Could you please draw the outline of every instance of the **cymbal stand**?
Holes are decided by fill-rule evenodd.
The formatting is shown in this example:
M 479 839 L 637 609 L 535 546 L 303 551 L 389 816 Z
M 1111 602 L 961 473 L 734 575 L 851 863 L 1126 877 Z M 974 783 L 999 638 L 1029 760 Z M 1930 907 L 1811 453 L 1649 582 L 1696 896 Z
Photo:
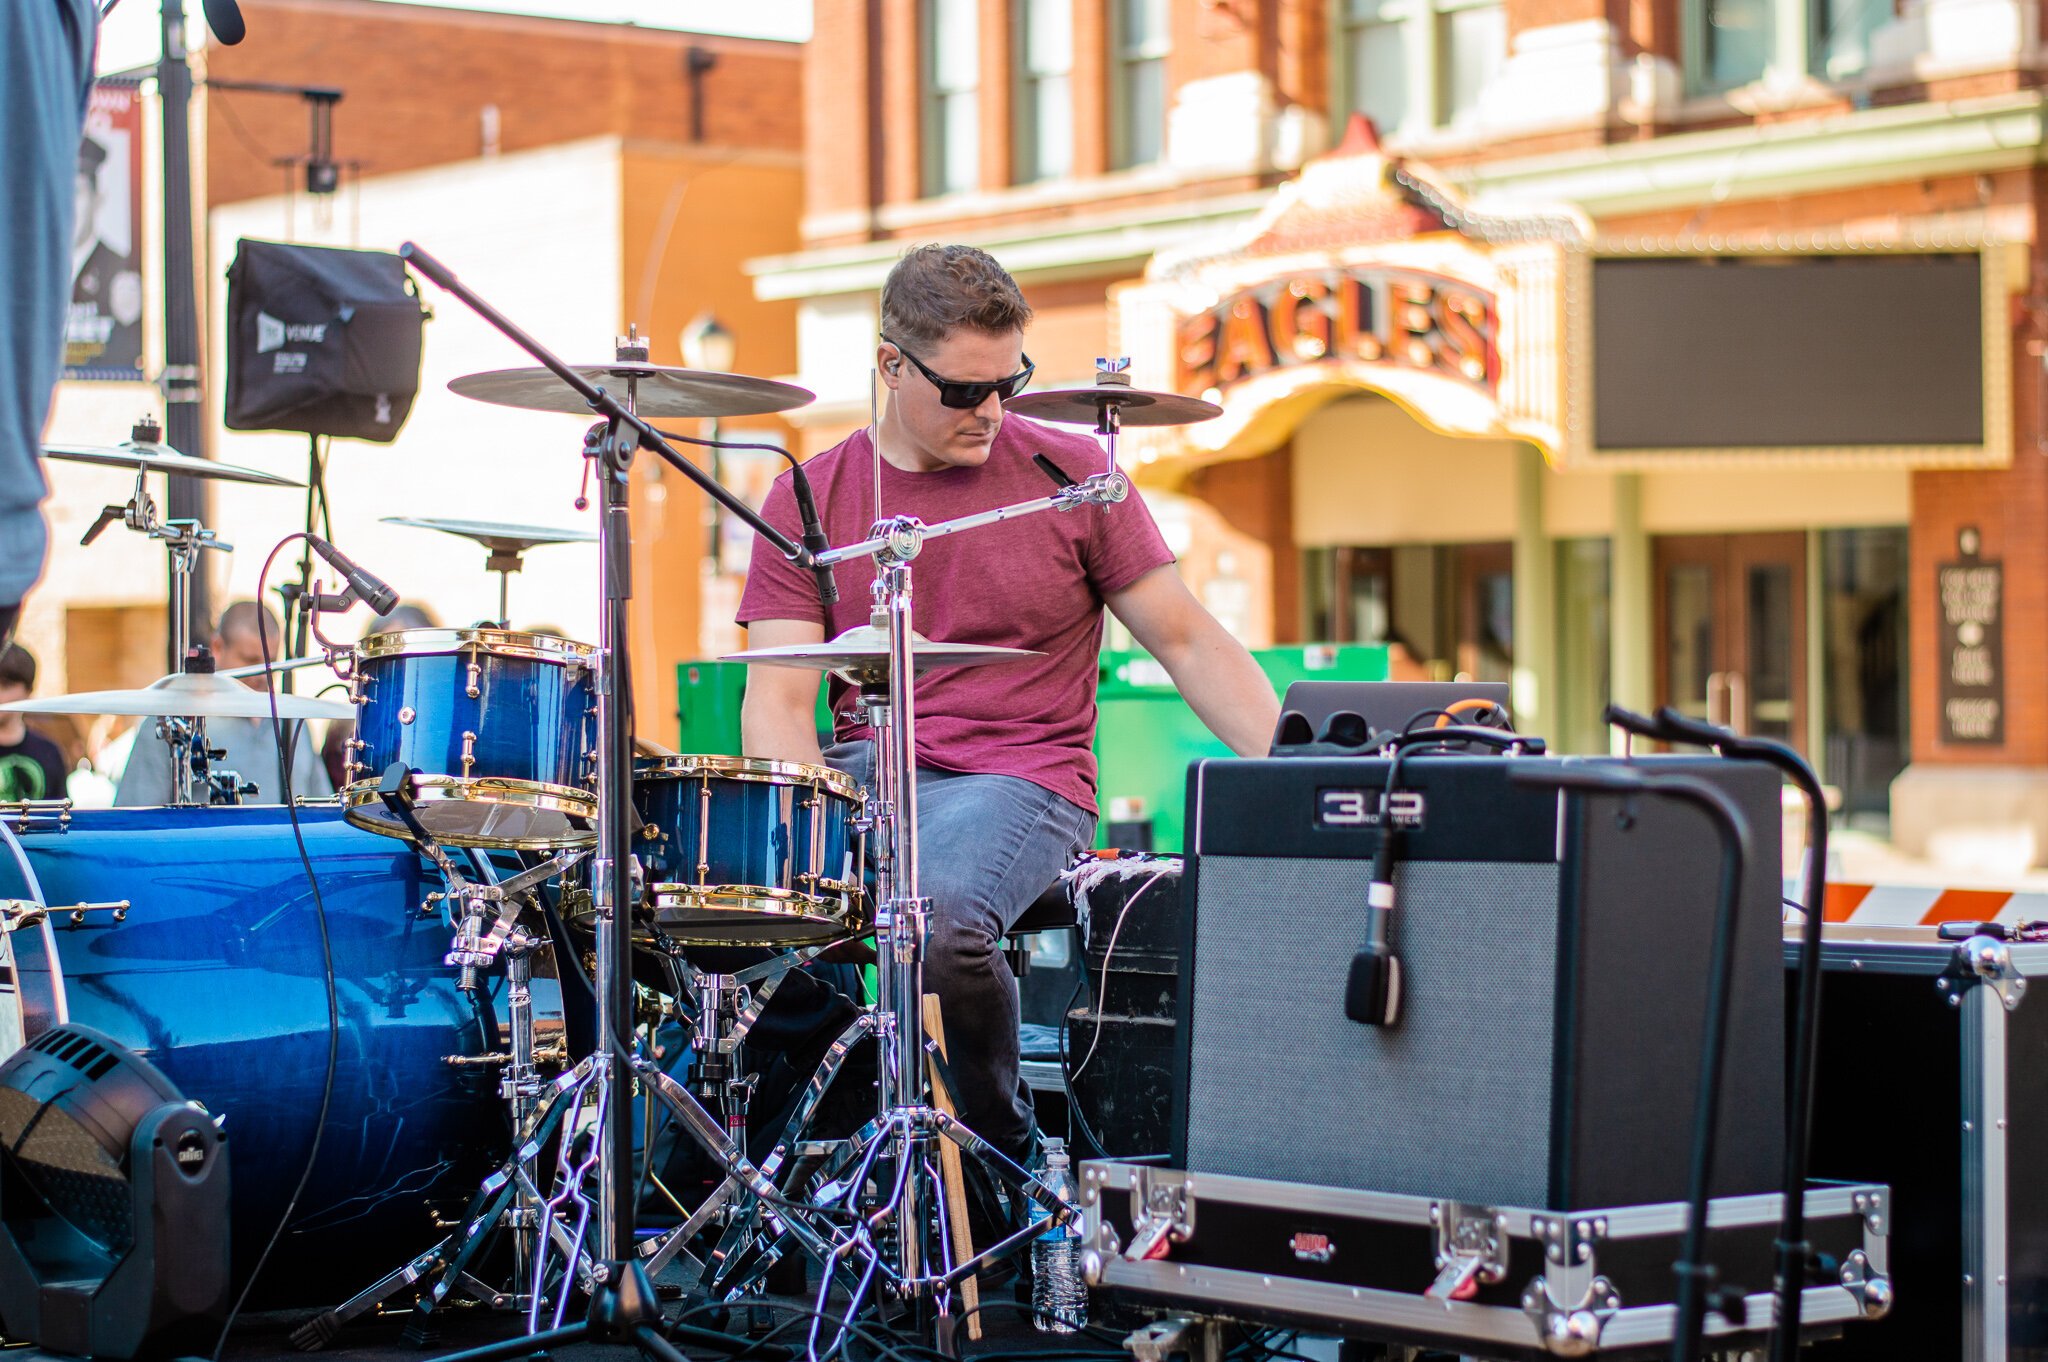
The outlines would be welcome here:
M 586 436 L 581 455 L 600 483 L 598 551 L 601 578 L 597 681 L 597 769 L 598 833 L 589 875 L 597 942 L 596 1012 L 599 1050 L 576 1067 L 596 1086 L 594 1137 L 571 1162 L 572 1141 L 563 1140 L 563 1182 L 549 1213 L 573 1214 L 579 1246 L 585 1226 L 595 1260 L 590 1279 L 601 1286 L 612 1264 L 635 1252 L 631 1115 L 627 1098 L 635 1075 L 669 1105 L 685 1131 L 721 1160 L 730 1176 L 765 1202 L 780 1201 L 779 1194 L 692 1093 L 633 1052 L 622 1028 L 631 1026 L 631 941 L 626 914 L 641 895 L 641 871 L 631 847 L 632 732 L 629 682 L 627 613 L 632 593 L 628 481 L 635 453 L 650 449 L 798 564 L 809 567 L 813 556 L 680 454 L 633 410 L 631 383 L 624 400 L 593 384 L 461 282 L 445 265 L 411 241 L 398 252 L 411 267 L 454 296 L 582 397 L 600 421 Z M 821 1261 L 833 1258 L 835 1248 L 799 1219 L 771 1211 L 769 1217 Z M 599 1185 L 594 1206 L 584 1191 L 585 1179 L 594 1175 Z M 644 359 L 646 345 L 633 336 L 628 342 Z
M 944 1314 L 954 1285 L 1022 1244 L 1035 1232 L 1022 1229 L 966 1264 L 952 1263 L 949 1238 L 940 1226 L 936 1262 L 927 1262 L 925 1240 L 928 1204 L 943 1215 L 943 1198 L 928 1197 L 934 1176 L 929 1153 L 936 1136 L 951 1140 L 1001 1180 L 1043 1207 L 1061 1224 L 1077 1214 L 1016 1163 L 926 1100 L 923 961 L 930 932 L 931 900 L 920 895 L 911 566 L 926 540 L 1044 511 L 1119 503 L 1129 495 L 1128 480 L 1113 468 L 1040 498 L 928 526 L 913 517 L 899 516 L 876 524 L 867 540 L 816 555 L 820 566 L 872 556 L 878 572 L 872 588 L 874 617 L 888 621 L 890 652 L 886 688 L 870 684 L 861 688 L 874 738 L 875 797 L 869 811 L 885 834 L 875 838 L 879 905 L 876 920 L 880 1005 L 875 1016 L 880 1048 L 880 1116 L 860 1133 L 833 1171 L 856 1170 L 849 1178 L 829 1177 L 820 1199 L 857 1198 L 879 1151 L 889 1150 L 895 1173 L 885 1203 L 862 1222 L 864 1236 L 896 1220 L 893 1260 L 881 1265 L 888 1287 L 905 1299 L 929 1300 Z M 883 1255 L 869 1236 L 864 1247 L 879 1261 Z

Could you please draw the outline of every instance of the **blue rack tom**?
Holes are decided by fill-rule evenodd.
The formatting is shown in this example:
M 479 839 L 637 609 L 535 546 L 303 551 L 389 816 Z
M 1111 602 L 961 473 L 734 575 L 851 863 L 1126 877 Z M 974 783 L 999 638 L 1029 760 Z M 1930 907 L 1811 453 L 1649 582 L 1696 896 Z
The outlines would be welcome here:
M 343 799 L 351 823 L 396 837 L 404 831 L 376 792 L 383 772 L 397 760 L 417 771 L 412 783 L 415 816 L 430 835 L 445 845 L 515 849 L 542 849 L 591 841 L 597 810 L 594 789 L 596 739 L 595 649 L 563 638 L 491 628 L 400 630 L 366 639 L 355 649 L 350 680 L 358 715 Z
M 865 839 L 856 825 L 866 801 L 853 778 L 825 766 L 714 755 L 684 755 L 635 763 L 634 799 L 644 830 L 636 849 L 647 871 L 649 908 L 661 934 L 684 944 L 803 945 L 826 941 L 860 930 Z

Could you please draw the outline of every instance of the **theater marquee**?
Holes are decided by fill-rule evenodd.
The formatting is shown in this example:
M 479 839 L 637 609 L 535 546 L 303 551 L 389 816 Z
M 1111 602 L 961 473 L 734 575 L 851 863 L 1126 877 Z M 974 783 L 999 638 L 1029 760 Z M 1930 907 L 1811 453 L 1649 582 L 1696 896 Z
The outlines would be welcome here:
M 1132 356 L 1135 381 L 1208 397 L 1225 408 L 1215 422 L 1126 433 L 1133 462 L 1171 480 L 1177 467 L 1263 453 L 1285 441 L 1309 410 L 1348 392 L 1370 391 L 1397 401 L 1420 421 L 1447 434 L 1528 440 L 1556 461 L 1571 444 L 1575 417 L 1566 380 L 1567 318 L 1583 311 L 1589 225 L 1569 208 L 1514 220 L 1478 215 L 1424 170 L 1385 156 L 1368 130 L 1356 124 L 1342 147 L 1305 167 L 1246 228 L 1154 258 L 1143 279 L 1116 294 L 1123 347 Z
M 1455 279 L 1414 271 L 1363 267 L 1305 273 L 1242 291 L 1181 323 L 1177 331 L 1178 390 L 1185 392 L 1221 391 L 1226 386 L 1273 370 L 1340 360 L 1402 368 L 1462 381 L 1491 393 L 1498 382 L 1497 305 L 1493 294 Z

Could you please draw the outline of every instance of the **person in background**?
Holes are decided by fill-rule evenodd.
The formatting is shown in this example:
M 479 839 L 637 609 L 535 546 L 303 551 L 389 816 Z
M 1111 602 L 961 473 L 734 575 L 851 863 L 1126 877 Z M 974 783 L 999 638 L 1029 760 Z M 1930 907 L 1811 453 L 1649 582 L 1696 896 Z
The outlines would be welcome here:
M 93 81 L 98 12 L 91 0 L 8 0 L 0 5 L 0 184 L 5 187 L 7 212 L 0 214 L 0 645 L 11 638 L 24 598 L 41 574 L 48 536 L 40 507 L 46 489 L 39 452 L 64 344 L 73 265 L 75 196 L 86 105 Z
M 206 721 L 207 744 L 226 753 L 211 764 L 214 772 L 233 771 L 257 790 L 243 799 L 247 803 L 277 803 L 280 788 L 278 746 L 270 719 L 217 718 Z M 283 634 L 276 614 L 253 600 L 231 603 L 222 615 L 211 644 L 217 671 L 260 665 L 266 660 L 259 636 L 259 621 L 273 661 Z M 119 807 L 165 804 L 172 798 L 171 749 L 144 722 L 114 799 Z M 291 721 L 284 725 L 293 745 L 291 794 L 296 797 L 319 798 L 333 793 L 333 786 L 314 748 L 304 721 Z M 262 674 L 244 678 L 242 683 L 258 690 L 266 689 Z
M 353 720 L 337 719 L 329 724 L 323 739 L 320 755 L 322 764 L 334 789 L 339 790 L 348 783 L 348 742 L 353 736 Z M 437 628 L 438 623 L 432 613 L 422 606 L 401 603 L 388 614 L 376 617 L 364 634 L 365 639 L 381 634 L 410 630 Z
M 66 794 L 66 772 L 60 749 L 51 739 L 30 729 L 23 713 L 0 711 L 0 803 L 64 798 Z M 0 705 L 28 699 L 33 692 L 37 669 L 36 660 L 24 647 L 12 643 L 0 646 Z

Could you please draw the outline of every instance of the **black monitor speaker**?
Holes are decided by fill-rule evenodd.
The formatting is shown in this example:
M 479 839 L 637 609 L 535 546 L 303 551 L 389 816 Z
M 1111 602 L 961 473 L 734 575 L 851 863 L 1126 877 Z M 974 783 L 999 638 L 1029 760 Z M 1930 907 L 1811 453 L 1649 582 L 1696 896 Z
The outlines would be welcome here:
M 387 252 L 326 248 L 242 239 L 229 272 L 226 403 L 225 424 L 235 430 L 278 430 L 388 442 L 396 437 L 418 393 L 425 313 L 399 257 Z
M 0 1331 L 48 1351 L 83 1357 L 121 1359 L 210 1349 L 229 1301 L 229 1174 L 226 1140 L 204 1109 L 186 1100 L 156 1067 L 99 1031 L 67 1023 L 42 1034 L 0 1064 Z

